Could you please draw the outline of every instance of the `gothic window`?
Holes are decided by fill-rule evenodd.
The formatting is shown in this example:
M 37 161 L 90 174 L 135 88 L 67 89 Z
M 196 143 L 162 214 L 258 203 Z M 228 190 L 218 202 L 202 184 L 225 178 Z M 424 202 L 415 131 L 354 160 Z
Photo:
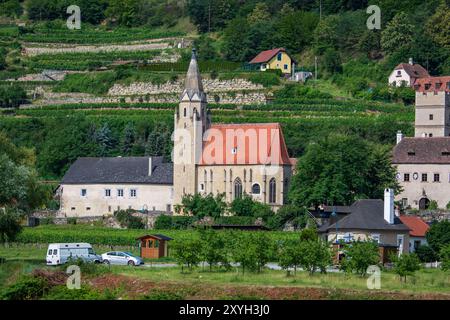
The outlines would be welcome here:
M 276 203 L 276 182 L 275 178 L 272 178 L 269 183 L 269 203 Z
M 236 178 L 234 182 L 234 197 L 235 199 L 242 198 L 242 183 L 240 179 L 238 178 Z
M 261 190 L 260 185 L 258 183 L 254 183 L 256 184 L 253 184 L 252 189 L 252 194 L 260 194 Z

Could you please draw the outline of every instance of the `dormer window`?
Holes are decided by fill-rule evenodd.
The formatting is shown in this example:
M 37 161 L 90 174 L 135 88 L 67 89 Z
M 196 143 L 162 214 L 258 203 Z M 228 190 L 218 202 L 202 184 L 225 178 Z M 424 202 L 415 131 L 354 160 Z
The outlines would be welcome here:
M 431 88 L 431 84 L 430 83 L 426 83 L 428 84 L 425 84 L 425 90 L 429 90 Z
M 450 156 L 450 152 L 448 151 L 443 151 L 442 154 L 442 156 Z
M 408 156 L 415 156 L 416 155 L 415 151 L 408 151 Z

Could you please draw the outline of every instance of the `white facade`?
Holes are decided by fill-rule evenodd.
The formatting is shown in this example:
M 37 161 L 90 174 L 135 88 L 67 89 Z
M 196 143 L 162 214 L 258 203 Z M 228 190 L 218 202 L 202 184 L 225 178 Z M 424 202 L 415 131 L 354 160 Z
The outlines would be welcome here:
M 403 69 L 395 69 L 397 70 L 393 70 L 389 77 L 389 85 L 394 86 L 400 87 L 401 86 L 411 86 L 411 78 L 409 74 Z
M 171 212 L 173 209 L 172 205 L 173 201 L 173 185 L 144 184 L 62 184 L 60 187 L 61 200 L 60 207 L 60 212 L 68 217 L 74 217 L 103 216 L 112 215 L 116 210 L 127 209 Z
M 418 247 L 423 245 L 427 245 L 428 244 L 426 238 L 424 237 L 418 237 L 410 236 L 409 241 L 410 241 L 409 248 L 409 252 L 411 253 L 415 252 Z

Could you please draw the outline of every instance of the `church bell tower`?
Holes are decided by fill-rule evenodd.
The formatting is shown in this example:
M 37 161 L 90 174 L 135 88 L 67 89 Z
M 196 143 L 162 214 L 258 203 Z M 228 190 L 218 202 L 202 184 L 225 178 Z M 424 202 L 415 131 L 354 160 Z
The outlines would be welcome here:
M 174 149 L 173 153 L 174 171 L 174 205 L 181 204 L 182 196 L 190 194 L 194 194 L 198 191 L 197 171 L 197 167 L 201 160 L 203 143 L 203 134 L 209 128 L 210 124 L 209 116 L 207 110 L 207 100 L 206 95 L 203 89 L 202 81 L 198 66 L 197 58 L 195 49 L 193 49 L 192 56 L 185 81 L 185 88 L 180 97 L 180 102 L 174 116 Z

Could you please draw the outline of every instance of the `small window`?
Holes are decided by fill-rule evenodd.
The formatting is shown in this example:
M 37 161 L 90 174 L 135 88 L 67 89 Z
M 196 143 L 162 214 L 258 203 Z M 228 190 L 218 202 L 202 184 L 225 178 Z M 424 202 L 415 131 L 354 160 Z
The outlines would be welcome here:
M 134 198 L 135 197 L 137 196 L 137 190 L 135 189 L 131 189 L 130 192 L 130 197 Z
M 372 234 L 371 237 L 371 239 L 377 243 L 380 243 L 380 234 Z
M 111 195 L 111 189 L 105 189 L 105 197 L 110 197 Z
M 433 137 L 433 134 L 431 133 L 430 132 L 428 136 L 430 137 Z
M 148 240 L 148 248 L 152 248 L 153 246 L 153 240 Z
M 261 190 L 260 189 L 260 185 L 256 183 L 254 185 L 253 183 L 252 190 L 252 194 L 260 194 Z
M 282 53 L 278 53 L 277 58 L 278 61 L 281 61 L 282 59 Z
M 233 154 L 237 154 L 237 149 L 235 146 L 233 149 L 232 147 L 231 153 Z
M 450 152 L 447 151 L 443 151 L 445 152 L 442 152 L 442 156 L 450 156 Z
M 155 240 L 154 246 L 155 248 L 159 248 L 159 240 Z
M 86 211 L 90 211 L 91 209 L 91 207 L 86 207 Z
M 434 174 L 434 182 L 440 182 L 440 174 Z
M 405 173 L 404 176 L 404 180 L 405 182 L 409 182 L 410 180 L 410 174 L 409 173 Z
M 284 70 L 288 70 L 288 65 L 286 64 L 284 64 Z
M 111 206 L 108 206 L 108 212 L 111 212 L 112 208 Z
M 401 70 L 397 70 L 397 75 L 400 76 L 401 76 Z
M 52 250 L 51 248 L 48 252 L 48 255 L 52 255 Z
M 184 117 L 188 116 L 187 115 L 187 110 L 188 109 L 184 108 Z
M 57 255 L 58 252 L 57 249 L 54 249 L 53 251 L 53 255 Z
M 87 193 L 87 189 L 81 189 L 81 195 L 82 197 L 86 197 Z
M 72 212 L 73 211 L 77 209 L 75 207 L 71 207 Z
M 436 83 L 435 86 L 436 90 L 439 90 L 441 88 L 442 84 L 443 83 Z
M 146 248 L 147 246 L 147 241 L 142 241 L 141 243 L 143 248 Z
M 124 194 L 124 190 L 122 189 L 117 189 L 117 196 L 119 197 L 123 197 Z
M 433 114 L 429 114 L 429 120 L 433 120 L 434 119 L 434 115 Z
M 427 174 L 425 173 L 423 174 L 422 175 L 422 182 L 427 182 Z
M 428 84 L 425 84 L 425 90 L 429 90 L 431 88 L 431 84 L 430 83 L 426 83 Z
M 204 191 L 205 189 L 204 184 L 200 184 L 200 191 Z
M 415 156 L 415 151 L 408 151 L 408 156 Z

